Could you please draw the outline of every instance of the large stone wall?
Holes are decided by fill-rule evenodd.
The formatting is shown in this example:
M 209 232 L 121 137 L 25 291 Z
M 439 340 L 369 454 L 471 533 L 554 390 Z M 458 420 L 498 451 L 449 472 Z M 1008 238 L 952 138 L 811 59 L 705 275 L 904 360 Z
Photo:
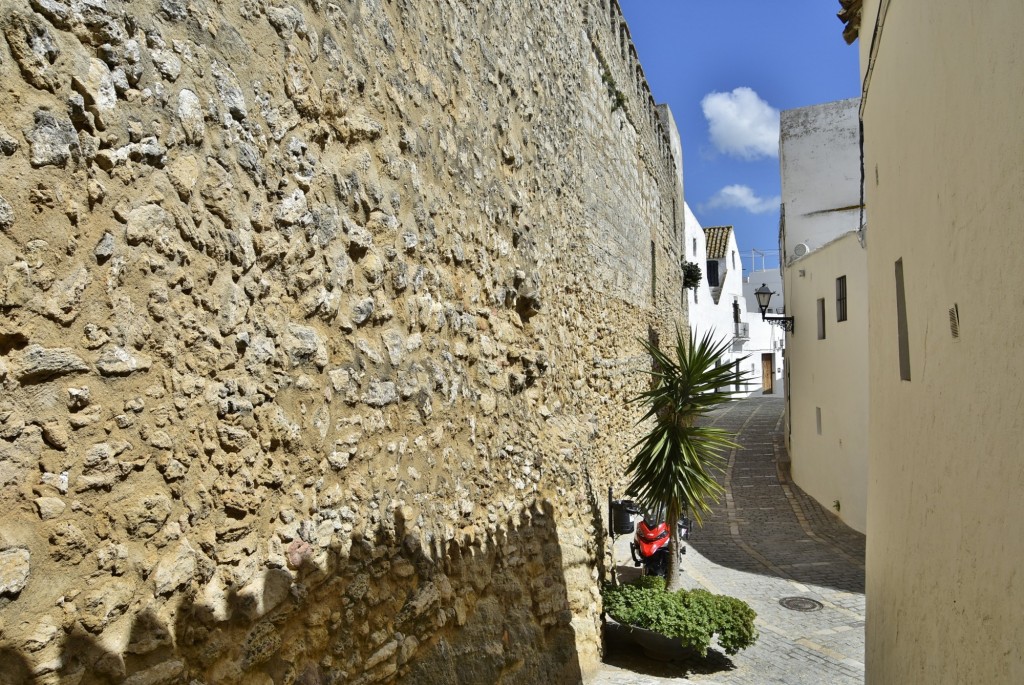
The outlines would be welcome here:
M 668 142 L 617 6 L 601 0 L 459 2 L 214 0 L 0 0 L 0 174 L 0 683 L 572 683 L 594 662 L 600 646 L 598 581 L 607 564 L 601 523 L 605 489 L 619 487 L 636 416 L 623 402 L 645 384 L 641 338 L 668 333 L 684 316 L 678 268 L 682 189 Z

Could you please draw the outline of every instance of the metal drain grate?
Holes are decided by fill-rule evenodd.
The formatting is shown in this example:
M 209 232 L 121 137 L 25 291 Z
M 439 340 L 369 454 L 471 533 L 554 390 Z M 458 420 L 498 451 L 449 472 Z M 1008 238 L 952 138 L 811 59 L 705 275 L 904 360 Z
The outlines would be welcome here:
M 811 612 L 819 610 L 823 608 L 823 604 L 816 600 L 810 598 L 794 596 L 795 597 L 786 597 L 780 600 L 779 604 L 785 608 L 796 611 L 803 612 Z

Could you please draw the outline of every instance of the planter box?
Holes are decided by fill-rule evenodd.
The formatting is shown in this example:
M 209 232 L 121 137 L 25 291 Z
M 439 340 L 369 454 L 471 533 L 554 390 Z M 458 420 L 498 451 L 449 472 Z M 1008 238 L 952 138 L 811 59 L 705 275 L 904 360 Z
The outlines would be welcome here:
M 609 616 L 605 616 L 606 629 L 618 639 L 630 641 L 642 648 L 645 655 L 652 659 L 660 661 L 687 661 L 700 658 L 700 654 L 695 648 L 683 645 L 678 638 L 671 638 L 647 629 L 619 623 Z

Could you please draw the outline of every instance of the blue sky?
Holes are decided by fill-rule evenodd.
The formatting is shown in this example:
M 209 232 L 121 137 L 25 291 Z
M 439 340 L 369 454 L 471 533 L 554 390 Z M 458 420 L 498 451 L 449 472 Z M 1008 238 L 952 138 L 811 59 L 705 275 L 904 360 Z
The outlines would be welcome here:
M 746 268 L 750 268 L 750 249 L 777 250 L 779 178 L 777 151 L 779 111 L 858 96 L 859 88 L 857 43 L 848 47 L 842 37 L 843 24 L 834 16 L 840 8 L 838 0 L 636 0 L 619 0 L 656 102 L 670 105 L 682 138 L 686 200 L 703 226 L 734 225 Z

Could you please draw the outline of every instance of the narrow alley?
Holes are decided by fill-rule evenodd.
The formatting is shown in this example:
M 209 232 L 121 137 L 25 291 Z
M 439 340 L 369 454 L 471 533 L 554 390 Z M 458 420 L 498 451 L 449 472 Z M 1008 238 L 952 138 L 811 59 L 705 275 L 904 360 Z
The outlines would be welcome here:
M 743 684 L 785 683 L 789 685 L 828 683 L 861 683 L 864 679 L 864 536 L 846 526 L 791 483 L 785 475 L 785 448 L 782 440 L 784 399 L 757 395 L 729 404 L 711 417 L 713 424 L 735 432 L 741 448 L 731 452 L 721 481 L 726 493 L 704 526 L 693 531 L 683 563 L 686 584 L 746 600 L 756 611 L 760 637 L 754 646 L 732 657 L 710 652 L 705 663 L 658 662 L 645 657 L 640 649 L 626 640 L 609 639 L 604 664 L 588 685 L 649 685 L 684 682 Z M 629 567 L 629 535 L 616 539 L 616 561 Z M 779 603 L 787 598 L 798 598 L 789 609 Z

